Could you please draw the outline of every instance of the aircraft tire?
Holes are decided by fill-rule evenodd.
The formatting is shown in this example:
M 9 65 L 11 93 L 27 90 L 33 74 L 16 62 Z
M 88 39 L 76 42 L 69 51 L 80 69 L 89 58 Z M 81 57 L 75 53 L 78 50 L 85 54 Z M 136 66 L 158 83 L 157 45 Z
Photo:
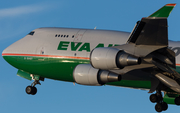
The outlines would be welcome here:
M 162 104 L 158 103 L 155 105 L 155 110 L 158 112 L 162 112 L 163 109 Z
M 174 101 L 176 105 L 180 105 L 180 97 L 176 97 Z
M 27 94 L 31 94 L 32 92 L 32 86 L 27 86 L 26 88 L 26 92 Z
M 37 88 L 36 87 L 32 87 L 32 91 L 31 94 L 34 95 L 37 93 Z
M 168 104 L 166 102 L 162 102 L 162 110 L 165 111 L 168 109 Z
M 152 94 L 151 96 L 150 94 L 150 100 L 153 104 L 154 103 L 158 101 L 158 98 L 156 94 Z

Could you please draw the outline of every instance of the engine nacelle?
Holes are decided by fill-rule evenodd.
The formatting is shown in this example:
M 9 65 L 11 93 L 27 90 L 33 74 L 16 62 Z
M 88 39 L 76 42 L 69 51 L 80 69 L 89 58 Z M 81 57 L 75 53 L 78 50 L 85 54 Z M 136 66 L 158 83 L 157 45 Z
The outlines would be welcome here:
M 119 75 L 112 73 L 108 71 L 96 69 L 94 68 L 89 64 L 80 64 L 76 66 L 73 73 L 73 77 L 75 81 L 79 84 L 86 85 L 91 85 L 93 86 L 102 85 L 109 82 L 113 82 L 120 81 L 121 79 L 121 75 Z
M 112 69 L 119 69 L 119 68 L 121 69 L 125 67 L 126 66 L 136 65 L 141 63 L 141 59 L 135 56 L 131 55 L 127 53 L 122 50 L 116 49 L 117 48 L 102 47 L 98 47 L 100 48 L 96 48 L 91 52 L 90 56 L 90 60 L 91 64 L 94 68 L 101 69 L 109 70 Z

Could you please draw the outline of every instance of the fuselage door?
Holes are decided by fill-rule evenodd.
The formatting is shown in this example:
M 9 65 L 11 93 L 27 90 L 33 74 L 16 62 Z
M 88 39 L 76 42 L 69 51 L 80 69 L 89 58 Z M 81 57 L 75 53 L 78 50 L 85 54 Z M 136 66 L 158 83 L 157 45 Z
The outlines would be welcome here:
M 83 37 L 83 36 L 86 31 L 87 30 L 79 30 L 75 36 L 74 38 L 74 42 L 80 42 Z

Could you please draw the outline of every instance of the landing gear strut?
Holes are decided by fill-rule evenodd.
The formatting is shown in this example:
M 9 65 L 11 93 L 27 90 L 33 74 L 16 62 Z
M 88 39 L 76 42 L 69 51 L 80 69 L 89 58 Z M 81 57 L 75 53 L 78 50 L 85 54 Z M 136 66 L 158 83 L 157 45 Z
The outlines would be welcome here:
M 158 112 L 166 111 L 168 108 L 168 104 L 165 102 L 163 102 L 163 98 L 160 90 L 158 90 L 157 89 L 156 94 L 154 94 L 150 95 L 150 100 L 152 103 L 156 103 L 154 102 L 158 103 L 155 105 L 155 110 Z
M 35 86 L 36 84 L 40 84 L 41 85 L 39 81 L 40 80 L 36 80 L 30 85 L 32 86 L 27 86 L 26 89 L 26 93 L 28 94 L 35 95 L 37 92 L 37 88 Z

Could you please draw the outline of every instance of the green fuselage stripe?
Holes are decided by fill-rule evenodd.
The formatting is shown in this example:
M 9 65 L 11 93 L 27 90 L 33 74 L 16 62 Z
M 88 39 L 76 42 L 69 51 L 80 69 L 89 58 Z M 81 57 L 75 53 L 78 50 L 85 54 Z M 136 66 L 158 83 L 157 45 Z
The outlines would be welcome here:
M 73 70 L 78 64 L 85 63 L 89 63 L 89 60 L 71 59 L 65 58 L 61 58 L 55 57 L 57 58 L 47 57 L 43 57 L 25 56 L 3 56 L 4 59 L 10 64 L 16 68 L 36 75 L 40 75 L 41 77 L 48 78 L 52 79 L 65 81 L 74 82 L 73 77 Z
M 32 74 L 38 75 L 42 77 L 52 79 L 59 80 L 63 81 L 74 82 L 73 75 L 73 71 L 75 67 L 79 64 L 88 64 L 89 62 L 89 60 L 85 59 L 66 58 L 50 57 L 46 57 L 28 56 L 3 56 L 4 59 L 10 64 L 16 68 Z M 149 81 L 130 80 L 129 80 L 123 80 L 119 82 L 116 82 L 108 83 L 108 85 L 112 85 L 119 86 L 137 88 L 142 88 L 149 89 L 151 86 L 151 82 Z M 180 70 L 178 67 L 177 70 Z

